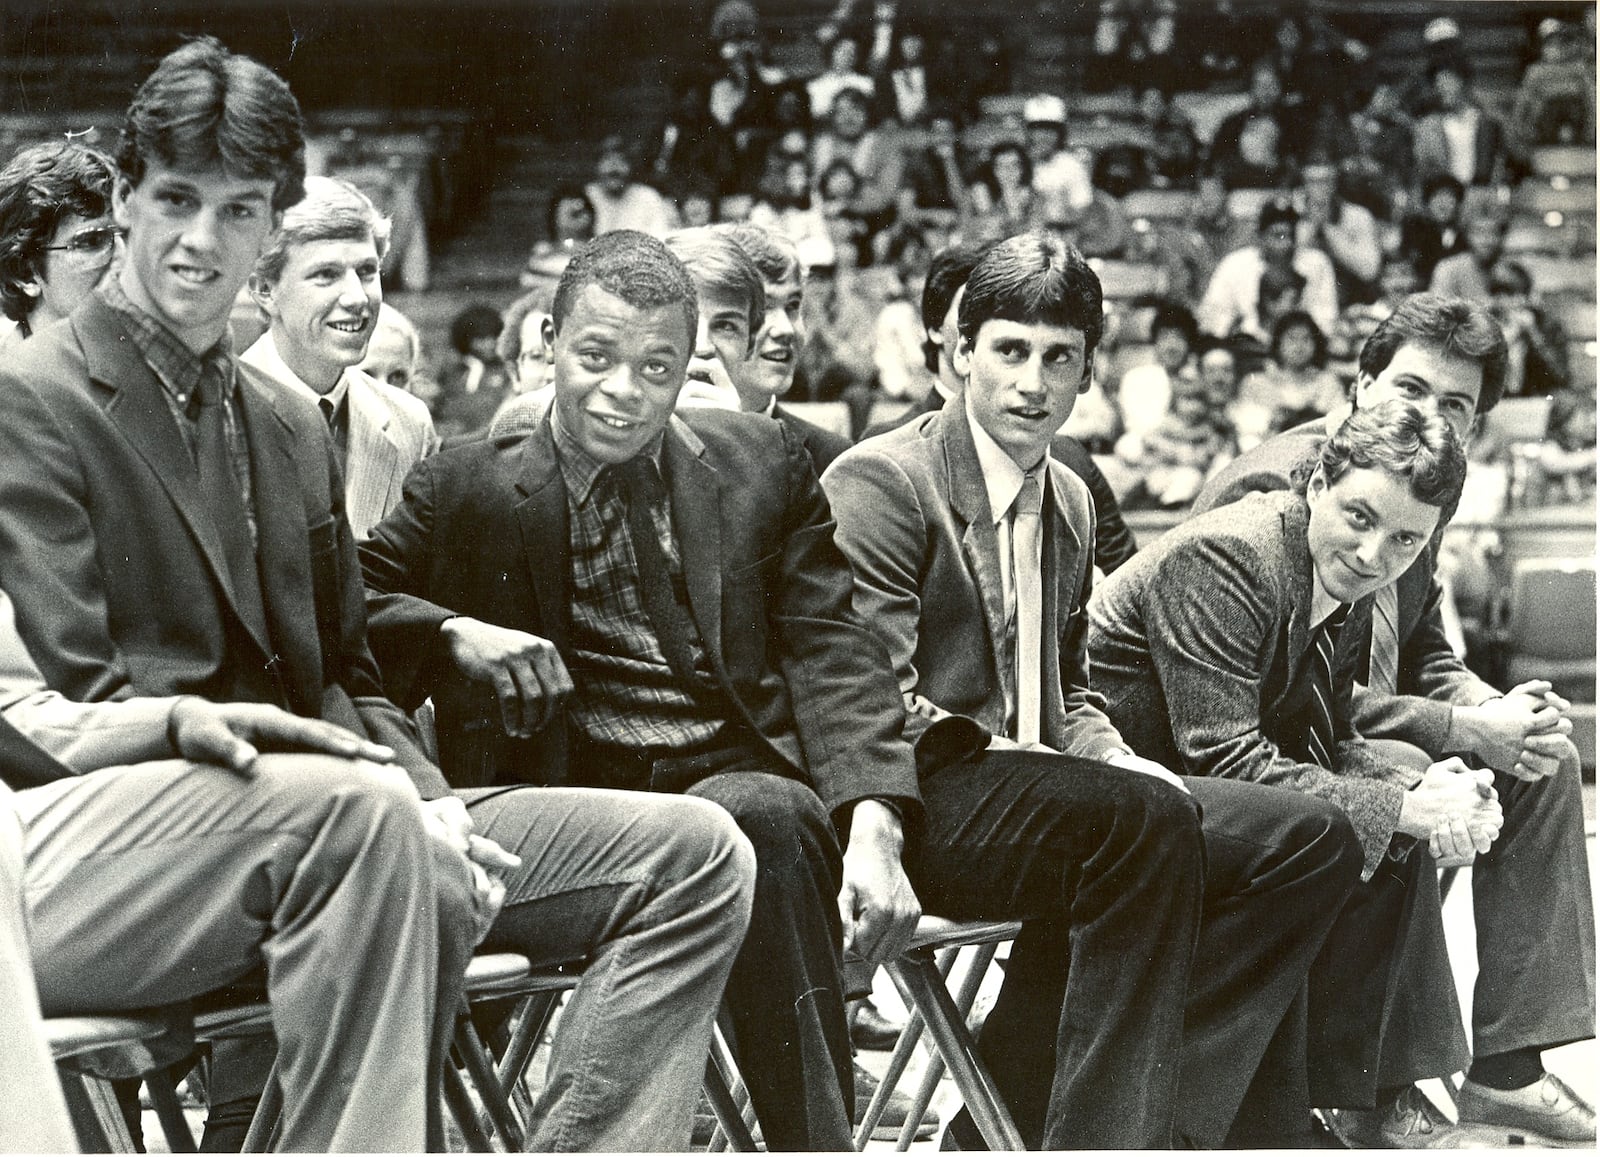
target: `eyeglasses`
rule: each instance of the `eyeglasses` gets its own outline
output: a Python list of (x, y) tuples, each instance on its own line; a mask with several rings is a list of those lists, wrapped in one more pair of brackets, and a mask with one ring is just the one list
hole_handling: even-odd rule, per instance
[(90, 257), (100, 255), (110, 250), (119, 231), (114, 227), (101, 227), (84, 231), (73, 235), (65, 245), (45, 246), (44, 250), (48, 252), (66, 252), (78, 257)]

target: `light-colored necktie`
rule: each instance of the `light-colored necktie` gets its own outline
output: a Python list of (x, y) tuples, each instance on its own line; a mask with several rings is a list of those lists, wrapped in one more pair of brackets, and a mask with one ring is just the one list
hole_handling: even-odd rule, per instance
[(1392, 583), (1380, 588), (1376, 595), (1372, 612), (1368, 680), (1369, 690), (1390, 696), (1396, 693), (1399, 655), (1398, 618), (1398, 596), (1396, 586)]
[(1042, 490), (1037, 475), (1028, 474), (1012, 506), (1012, 542), (1013, 580), (1016, 602), (1017, 681), (1017, 741), (1023, 745), (1040, 741), (1042, 598), (1041, 533)]

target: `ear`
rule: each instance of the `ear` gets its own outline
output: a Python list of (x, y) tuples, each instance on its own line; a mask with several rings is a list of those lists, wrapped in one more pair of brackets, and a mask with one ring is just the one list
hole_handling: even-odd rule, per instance
[(249, 294), (259, 308), (271, 318), (276, 319), (273, 295), (275, 286), (253, 272), (247, 282)]
[(951, 363), (957, 375), (965, 381), (970, 378), (973, 343), (963, 335), (958, 338), (957, 345), (951, 356)]
[(1320, 462), (1314, 469), (1308, 481), (1306, 495), (1308, 502), (1314, 502), (1319, 500), (1327, 490), (1327, 484), (1322, 466)]
[(1077, 391), (1080, 395), (1085, 394), (1091, 389), (1093, 382), (1094, 352), (1086, 356), (1082, 379)]
[(1353, 408), (1359, 410), (1367, 407), (1366, 393), (1375, 379), (1369, 373), (1361, 372), (1357, 377), (1351, 389), (1351, 400)]
[(128, 201), (134, 190), (132, 183), (124, 176), (118, 175), (114, 185), (112, 197), (112, 209), (114, 221), (119, 228), (125, 230), (129, 227), (129, 220)]
[(540, 330), (542, 346), (547, 362), (553, 364), (554, 358), (553, 353), (556, 336), (556, 330), (553, 317), (546, 317), (541, 324)]

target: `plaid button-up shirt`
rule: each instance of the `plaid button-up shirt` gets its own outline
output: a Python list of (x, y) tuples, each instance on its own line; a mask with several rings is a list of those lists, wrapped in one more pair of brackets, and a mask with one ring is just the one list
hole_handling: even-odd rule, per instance
[[(712, 739), (725, 721), (709, 712), (674, 676), (642, 598), (639, 573), (618, 477), (563, 434), (556, 421), (553, 429), (558, 460), (568, 499), (572, 589), (571, 672), (576, 689), (568, 704), (569, 716), (594, 743), (682, 751)], [(652, 505), (651, 514), (666, 556), (676, 597), (686, 606), (681, 559), (672, 530), (670, 511), (665, 502)], [(694, 668), (709, 684), (710, 674), (702, 639), (690, 640)]]
[(224, 416), (229, 455), (247, 517), (252, 544), (259, 545), (248, 444), (238, 415), (236, 367), (230, 337), (226, 331), (219, 342), (203, 354), (196, 355), (165, 327), (145, 313), (128, 298), (115, 277), (111, 277), (97, 290), (104, 302), (121, 316), (139, 353), (161, 383), (164, 397), (192, 459), (197, 457), (198, 406), (193, 399), (205, 373), (219, 374), (224, 386)]

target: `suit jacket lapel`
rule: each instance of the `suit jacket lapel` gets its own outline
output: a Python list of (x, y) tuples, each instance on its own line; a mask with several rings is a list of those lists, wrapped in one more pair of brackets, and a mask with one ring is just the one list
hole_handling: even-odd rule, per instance
[(401, 461), (401, 451), (394, 438), (389, 407), (354, 373), (349, 373), (347, 391), (349, 415), (346, 489), (350, 520), (354, 525), (369, 526), (381, 520), (388, 506), (388, 500), (403, 479), (396, 477)]
[(312, 577), (310, 573), (310, 543), (305, 505), (285, 497), (301, 494), (294, 433), (279, 414), (269, 394), (241, 375), (237, 396), (250, 451), (258, 545), (257, 560), (271, 638), (264, 638), (256, 625), (246, 622), (265, 655), (276, 656), (282, 649), (297, 649), (302, 639), (316, 645), (317, 653), (285, 655), (295, 673), (320, 669), (320, 641), (305, 625), (317, 622)]
[(704, 445), (687, 425), (673, 418), (664, 436), (663, 455), (672, 506), (675, 535), (680, 550), (691, 612), (711, 661), (721, 669), (721, 499), (717, 471), (703, 459)]
[(524, 443), (522, 450), (522, 471), (516, 486), (524, 497), (515, 509), (543, 633), (560, 651), (566, 651), (571, 610), (566, 580), (570, 570), (567, 497), (554, 447), (549, 413)]
[[(164, 387), (141, 355), (116, 312), (94, 296), (70, 321), (84, 351), (87, 370), (109, 420), (115, 424), (150, 467), (189, 530), (231, 609), (238, 615), (221, 539), (202, 498), (199, 471), (177, 426), (164, 393)], [(260, 640), (267, 655), (272, 651)]]
[(985, 614), (995, 671), (1004, 679), (1006, 663), (1004, 648), (1006, 625), (1003, 578), (999, 556), (998, 538), (976, 450), (963, 406), (943, 408), (933, 421), (938, 424), (943, 443), (951, 508), (965, 525), (962, 543), (963, 554), (974, 576)]
[(1289, 565), (1289, 589), (1292, 603), (1288, 626), (1288, 653), (1285, 657), (1286, 670), (1293, 672), (1300, 668), (1308, 643), (1313, 581), (1312, 562), (1306, 538), (1308, 512), (1305, 503), (1301, 502), (1291, 507), (1282, 514), (1286, 555)]

